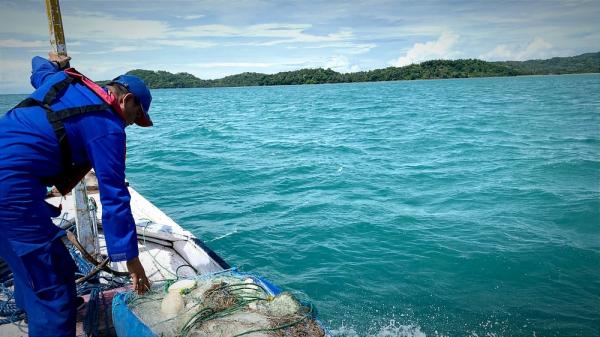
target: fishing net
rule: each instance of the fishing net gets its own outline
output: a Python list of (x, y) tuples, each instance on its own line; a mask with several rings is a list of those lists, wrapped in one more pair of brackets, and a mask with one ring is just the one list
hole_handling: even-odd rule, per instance
[(129, 307), (156, 335), (166, 337), (250, 336), (254, 337), (267, 336), (325, 336), (324, 332), (315, 319), (316, 315), (311, 304), (302, 303), (292, 294), (285, 292), (274, 295), (260, 279), (234, 273), (222, 273), (196, 278), (192, 287), (167, 291), (169, 282), (159, 289), (155, 286), (152, 291), (142, 296), (131, 296), (128, 302)]
[[(0, 274), (0, 325), (21, 321), (25, 316), (24, 311), (17, 307), (14, 297), (14, 286), (13, 288), (14, 281), (11, 273), (7, 273), (3, 274)], [(4, 264), (4, 263), (1, 259), (0, 262), (0, 270)]]

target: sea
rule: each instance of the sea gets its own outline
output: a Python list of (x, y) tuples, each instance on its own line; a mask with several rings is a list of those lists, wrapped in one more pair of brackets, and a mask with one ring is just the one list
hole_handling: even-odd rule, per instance
[[(600, 74), (587, 74), (284, 86), (153, 90), (151, 114), (155, 124), (153, 128), (128, 127), (127, 177), (134, 188), (238, 269), (259, 274), (316, 306), (320, 319), (332, 336), (408, 336), (600, 336)], [(26, 96), (22, 95), (0, 95), (0, 106), (3, 112)]]

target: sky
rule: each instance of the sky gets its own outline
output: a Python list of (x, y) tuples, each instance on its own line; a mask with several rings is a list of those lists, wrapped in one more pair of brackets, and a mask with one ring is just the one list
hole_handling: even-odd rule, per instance
[[(61, 7), (68, 53), (72, 58), (71, 65), (94, 80), (107, 80), (133, 69), (163, 70), (175, 73), (186, 72), (203, 79), (213, 79), (244, 72), (274, 73), (305, 68), (329, 68), (342, 73), (406, 65), (432, 59), (480, 58), (487, 61), (541, 59), (600, 51), (600, 0), (496, 1), (492, 0), (466, 1), (388, 1), (384, 0), (310, 1), (108, 1), (62, 0)], [(30, 60), (34, 55), (46, 56), (50, 48), (44, 0), (0, 0), (0, 93), (29, 93)]]

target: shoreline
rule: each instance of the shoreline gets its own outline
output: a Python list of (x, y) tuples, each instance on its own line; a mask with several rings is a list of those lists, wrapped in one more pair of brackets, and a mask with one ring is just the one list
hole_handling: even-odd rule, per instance
[[(190, 89), (208, 89), (231, 88), (258, 87), (268, 87), (313, 85), (333, 85), (346, 84), (369, 83), (401, 82), (429, 81), (436, 80), (466, 80), (475, 79), (498, 78), (532, 77), (555, 76), (570, 76), (593, 75), (600, 75), (600, 71), (598, 72), (580, 72), (574, 73), (552, 74), (529, 74), (502, 76), (488, 76), (466, 77), (435, 78), (416, 79), (404, 80), (390, 80), (368, 81), (355, 82), (313, 83), (289, 84), (252, 85), (228, 86), (216, 86), (194, 87), (169, 87), (151, 88), (151, 90), (167, 90)], [(30, 93), (0, 93), (0, 95), (9, 96), (17, 96), (30, 95)]]

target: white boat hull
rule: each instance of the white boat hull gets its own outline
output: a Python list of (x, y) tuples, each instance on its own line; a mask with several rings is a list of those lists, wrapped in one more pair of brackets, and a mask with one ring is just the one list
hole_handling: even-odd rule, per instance
[[(158, 208), (132, 188), (128, 187), (131, 195), (131, 209), (136, 225), (138, 236), (139, 257), (151, 282), (155, 283), (178, 277), (192, 277), (196, 275), (222, 271), (230, 267), (226, 262), (190, 232), (184, 229)], [(72, 194), (64, 198), (57, 196), (48, 198), (46, 201), (56, 206), (63, 204), (62, 214), (54, 220), (55, 224), (64, 228), (75, 224), (75, 206)], [(12, 324), (0, 325), (0, 336), (6, 337), (17, 336), (27, 336), (27, 325), (23, 320)], [(101, 208), (99, 195), (97, 189), (88, 188), (88, 197), (96, 199), (98, 207), (97, 214), (99, 225), (98, 234), (99, 232), (100, 254), (107, 255), (106, 246), (101, 221)], [(82, 320), (85, 313), (85, 307), (79, 310), (78, 321), (78, 336), (83, 334)], [(128, 271), (124, 262), (110, 262), (110, 268), (119, 271)], [(104, 299), (112, 298), (113, 292), (108, 292)]]

